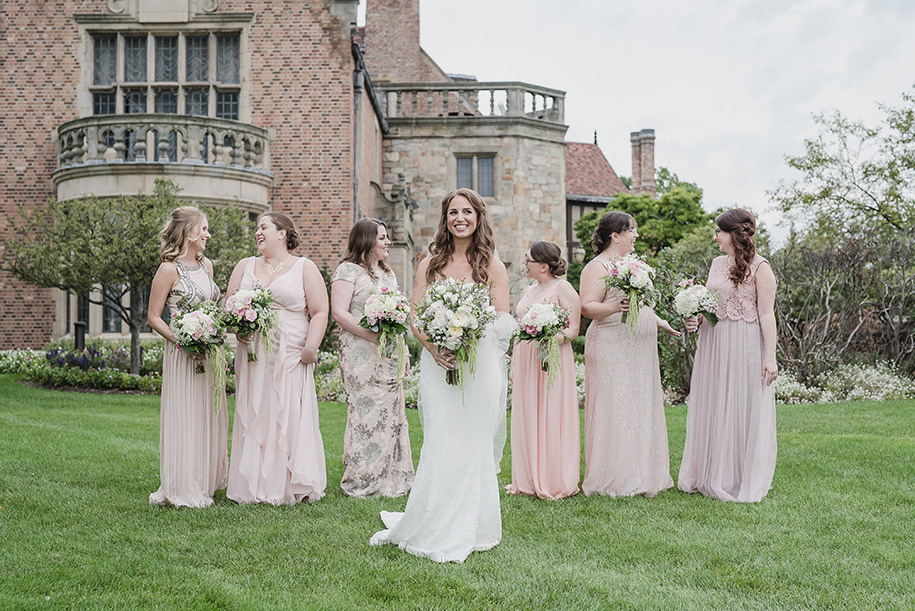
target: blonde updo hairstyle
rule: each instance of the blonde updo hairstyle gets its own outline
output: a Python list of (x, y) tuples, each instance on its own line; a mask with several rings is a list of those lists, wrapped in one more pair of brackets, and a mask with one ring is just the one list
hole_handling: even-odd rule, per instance
[(290, 251), (294, 250), (299, 245), (299, 237), (291, 218), (282, 212), (273, 211), (263, 214), (261, 219), (269, 218), (274, 225), (280, 230), (286, 231), (286, 248)]
[(548, 265), (550, 273), (554, 276), (559, 277), (566, 274), (568, 267), (567, 263), (561, 255), (561, 249), (557, 244), (546, 241), (539, 241), (532, 244), (529, 250), (531, 260), (534, 262)]
[[(188, 243), (193, 232), (201, 226), (206, 217), (198, 208), (191, 206), (182, 206), (173, 210), (169, 219), (160, 233), (160, 258), (162, 262), (172, 262), (182, 257), (187, 253)], [(204, 255), (202, 251), (195, 256), (198, 262), (204, 260)]]

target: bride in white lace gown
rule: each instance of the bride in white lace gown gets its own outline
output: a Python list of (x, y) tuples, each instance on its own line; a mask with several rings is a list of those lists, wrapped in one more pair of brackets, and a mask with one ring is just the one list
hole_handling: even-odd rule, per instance
[(466, 378), (464, 390), (446, 383), (446, 370), (455, 368), (455, 354), (429, 343), (423, 334), (416, 333), (425, 348), (422, 355), (419, 388), (419, 403), (424, 439), (415, 481), (404, 512), (382, 512), (381, 517), (387, 529), (376, 533), (371, 539), (371, 545), (393, 544), (412, 554), (441, 562), (463, 562), (471, 552), (490, 549), (501, 541), (501, 519), (497, 475), (505, 441), (505, 407), (507, 384), (505, 354), (516, 323), (509, 313), (509, 290), (507, 273), (503, 264), (494, 257), (495, 243), (485, 203), (479, 195), (467, 188), (447, 194), (442, 203), (442, 215), (436, 236), (429, 248), (431, 255), (420, 263), (412, 298), (415, 303), (421, 300), (431, 282), (444, 277), (489, 284), (492, 289), (492, 303), (499, 314), (478, 344), (476, 376)]

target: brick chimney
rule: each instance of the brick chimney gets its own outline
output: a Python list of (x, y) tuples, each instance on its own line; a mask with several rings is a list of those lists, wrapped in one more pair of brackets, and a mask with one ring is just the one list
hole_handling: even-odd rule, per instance
[(417, 82), (425, 80), (420, 45), (419, 0), (366, 0), (365, 50), (365, 61), (374, 81)]
[(655, 133), (653, 129), (644, 129), (639, 132), (632, 132), (630, 136), (632, 148), (632, 175), (630, 192), (636, 194), (646, 193), (657, 198), (657, 187), (655, 179), (655, 168), (654, 153)]

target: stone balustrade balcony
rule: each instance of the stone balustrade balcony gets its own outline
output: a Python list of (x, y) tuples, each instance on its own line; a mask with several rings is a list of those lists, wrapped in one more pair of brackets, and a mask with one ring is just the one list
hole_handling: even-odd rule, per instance
[(168, 114), (91, 115), (59, 126), (57, 141), (58, 168), (52, 176), (61, 200), (90, 195), (104, 197), (151, 192), (156, 178), (162, 177), (170, 179), (182, 188), (181, 197), (199, 203), (223, 204), (235, 201), (238, 205), (258, 214), (269, 208), (269, 191), (274, 181), (269, 159), (269, 135), (266, 129), (236, 121), (206, 117)]
[(388, 120), (415, 119), (457, 120), (499, 118), (519, 118), (547, 124), (564, 125), (564, 92), (519, 82), (450, 82), (446, 83), (375, 83), (375, 87), (379, 92), (383, 111)]

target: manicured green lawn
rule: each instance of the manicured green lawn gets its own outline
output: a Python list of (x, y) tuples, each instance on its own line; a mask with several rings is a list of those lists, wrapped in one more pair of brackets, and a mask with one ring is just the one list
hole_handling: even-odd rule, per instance
[[(779, 407), (779, 460), (773, 491), (760, 505), (730, 504), (668, 490), (654, 499), (575, 498), (554, 502), (502, 496), (503, 542), (492, 551), (474, 554), (462, 565), (440, 565), (408, 555), (393, 547), (371, 548), (368, 537), (381, 527), (379, 510), (401, 510), (406, 500), (351, 500), (339, 491), (345, 408), (338, 404), (322, 404), (321, 420), (328, 465), (328, 496), (317, 504), (297, 507), (238, 506), (219, 492), (215, 507), (199, 510), (150, 507), (147, 498), (158, 485), (158, 397), (84, 394), (33, 389), (20, 385), (14, 376), (0, 374), (0, 609), (214, 609), (679, 609), (796, 608), (915, 609), (915, 401)], [(685, 407), (668, 409), (672, 471), (676, 475), (683, 447)], [(414, 458), (418, 460), (422, 434), (414, 411), (409, 412)], [(510, 457), (505, 458), (500, 484), (510, 481)]]

